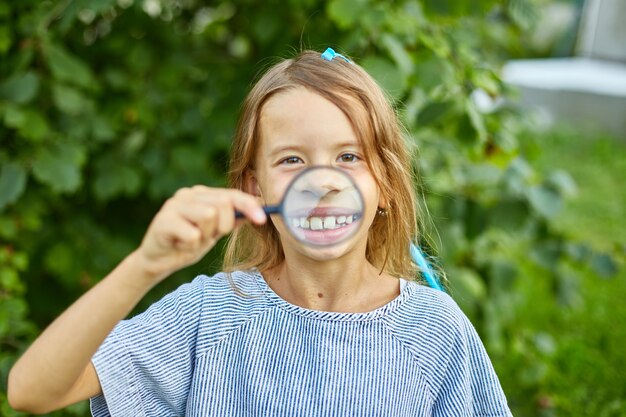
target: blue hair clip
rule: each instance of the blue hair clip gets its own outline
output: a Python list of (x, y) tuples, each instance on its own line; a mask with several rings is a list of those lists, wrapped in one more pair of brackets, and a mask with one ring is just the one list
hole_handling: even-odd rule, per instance
[(333, 58), (337, 57), (341, 58), (347, 62), (350, 63), (352, 62), (347, 58), (341, 54), (336, 53), (333, 49), (329, 47), (321, 54), (321, 58), (328, 61), (332, 61)]
[(445, 292), (444, 288), (440, 283), (432, 269), (426, 260), (421, 250), (412, 242), (410, 244), (410, 250), (411, 256), (416, 264), (419, 266), (426, 282), (432, 288)]

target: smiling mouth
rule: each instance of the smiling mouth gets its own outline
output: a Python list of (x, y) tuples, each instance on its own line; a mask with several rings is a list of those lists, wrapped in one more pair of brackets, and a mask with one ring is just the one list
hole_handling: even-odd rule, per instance
[(361, 218), (360, 213), (349, 215), (329, 216), (317, 217), (319, 216), (302, 217), (294, 217), (290, 218), (290, 225), (294, 228), (317, 231), (322, 230), (332, 230), (341, 228), (350, 225)]

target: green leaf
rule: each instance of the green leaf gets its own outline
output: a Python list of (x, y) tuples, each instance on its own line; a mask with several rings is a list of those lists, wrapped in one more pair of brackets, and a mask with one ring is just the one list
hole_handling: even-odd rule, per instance
[(26, 172), (22, 166), (14, 162), (9, 162), (3, 166), (0, 172), (0, 211), (10, 204), (12, 204), (16, 202), (25, 190), (27, 176)]
[(19, 128), (19, 132), (22, 136), (35, 142), (39, 142), (48, 136), (50, 129), (46, 118), (39, 111), (29, 110), (24, 113), (24, 123)]
[(527, 195), (532, 207), (542, 216), (548, 218), (552, 218), (561, 211), (563, 202), (561, 196), (555, 191), (552, 188), (541, 185), (532, 187), (527, 190)]
[(3, 267), (5, 268), (0, 268), (0, 288), (5, 291), (14, 292), (22, 292), (23, 286), (19, 279), (19, 276), (16, 270), (9, 268)]
[(556, 170), (549, 175), (546, 182), (551, 186), (558, 191), (560, 195), (567, 197), (574, 197), (577, 193), (577, 188), (576, 183), (569, 173), (563, 170)]
[(580, 289), (580, 280), (576, 271), (562, 264), (557, 267), (555, 275), (556, 280), (554, 290), (555, 288), (557, 299), (563, 304), (572, 307), (580, 306), (583, 302), (582, 295)]
[(61, 47), (51, 44), (46, 44), (45, 49), (48, 65), (54, 77), (59, 80), (86, 88), (93, 86), (95, 82), (94, 78), (88, 66), (82, 61), (69, 53)]
[(515, 158), (510, 164), (505, 171), (502, 179), (505, 190), (517, 196), (521, 196), (525, 194), (529, 183), (535, 174), (532, 168), (524, 158)]
[(583, 262), (589, 259), (593, 253), (591, 248), (589, 245), (582, 243), (576, 243), (572, 242), (566, 245), (566, 249), (567, 253), (571, 259), (577, 262)]
[(462, 1), (458, 0), (422, 0), (424, 10), (430, 14), (447, 16), (448, 18), (459, 17), (465, 17), (474, 15), (482, 17), (494, 4), (498, 4), (501, 0)]
[(451, 267), (446, 268), (447, 272), (450, 294), (466, 314), (473, 315), (478, 310), (486, 298), (488, 290), (484, 280), (475, 270), (468, 268)]
[(4, 115), (3, 119), (6, 126), (12, 128), (17, 129), (23, 126), (26, 119), (25, 111), (19, 106), (7, 105), (4, 110)]
[(16, 237), (18, 231), (18, 227), (15, 220), (11, 218), (0, 216), (0, 237), (8, 240)]
[(414, 72), (414, 65), (411, 56), (407, 51), (402, 43), (394, 36), (390, 34), (383, 34), (381, 41), (402, 72), (409, 75)]
[(13, 252), (11, 256), (11, 265), (18, 271), (25, 271), (28, 266), (28, 257), (26, 253), (22, 252)]
[(363, 60), (362, 65), (380, 84), (386, 92), (396, 99), (400, 97), (405, 93), (408, 84), (406, 76), (399, 71), (399, 69), (386, 59), (375, 57), (368, 57)]
[(367, 0), (331, 0), (327, 5), (326, 9), (327, 13), (332, 20), (335, 21), (340, 28), (345, 29), (349, 28), (355, 24), (358, 18), (368, 5), (369, 1)]
[(138, 172), (130, 167), (126, 166), (121, 166), (114, 161), (108, 158), (100, 161), (97, 167), (96, 176), (93, 186), (94, 193), (97, 199), (102, 201), (109, 200), (123, 194), (132, 196), (138, 191), (141, 185), (141, 178)]
[(537, 350), (546, 356), (553, 356), (557, 350), (557, 344), (553, 336), (544, 332), (540, 332), (534, 335), (534, 342)]
[(479, 202), (472, 200), (468, 200), (466, 208), (464, 222), (466, 237), (473, 240), (484, 234), (488, 226), (488, 213), (484, 207)]
[(417, 126), (422, 127), (430, 125), (436, 122), (453, 108), (454, 104), (452, 101), (435, 101), (429, 103), (425, 106), (420, 111), (417, 116)]
[(536, 24), (538, 19), (538, 14), (533, 5), (531, 0), (507, 0), (507, 11), (512, 20), (521, 28), (524, 30), (528, 30)]
[(556, 269), (557, 265), (563, 254), (563, 249), (559, 241), (545, 241), (536, 243), (532, 248), (530, 252), (531, 258), (538, 264), (547, 269), (554, 270)]
[(85, 7), (97, 13), (101, 12), (106, 11), (112, 7), (118, 6), (118, 0), (86, 0), (84, 4)]
[(500, 86), (496, 77), (493, 72), (482, 69), (478, 69), (473, 71), (472, 72), (472, 80), (476, 87), (483, 89), (486, 93), (493, 97), (500, 93)]
[(0, 26), (0, 54), (5, 54), (10, 48), (13, 42), (12, 34), (7, 26)]
[(605, 278), (610, 278), (615, 276), (619, 270), (618, 266), (613, 257), (607, 254), (602, 253), (594, 254), (594, 255), (591, 261), (591, 265), (593, 269), (600, 277)]
[(461, 1), (441, 0), (424, 0), (423, 3), (423, 7), (426, 12), (434, 14), (450, 15), (458, 13), (459, 6), (464, 6), (466, 2)]
[(19, 104), (24, 104), (28, 103), (34, 99), (39, 89), (39, 77), (33, 70), (16, 74), (0, 84), (0, 99), (4, 99)]
[(57, 108), (63, 112), (72, 115), (76, 115), (81, 114), (91, 108), (91, 102), (78, 90), (74, 88), (58, 84), (52, 86), (53, 100)]
[(508, 261), (501, 259), (495, 259), (489, 263), (488, 271), (490, 279), (491, 286), (500, 290), (510, 290), (513, 283), (518, 274), (518, 267), (514, 264)]
[(75, 251), (70, 244), (62, 242), (58, 242), (46, 249), (48, 249), (44, 259), (47, 270), (48, 269), (60, 278), (60, 282), (69, 287), (71, 287), (77, 273), (80, 268), (81, 262), (77, 256), (75, 256)]
[(94, 117), (91, 125), (93, 137), (98, 141), (103, 142), (109, 142), (115, 138), (115, 131), (113, 127), (109, 121), (105, 117), (97, 116)]
[(462, 184), (473, 186), (477, 188), (493, 188), (498, 182), (502, 174), (501, 170), (496, 166), (487, 162), (482, 163), (469, 164), (463, 167)]
[(437, 56), (433, 56), (430, 52), (426, 51), (426, 53), (417, 54), (415, 65), (414, 63), (415, 70), (413, 76), (417, 81), (418, 86), (426, 91), (431, 91), (447, 84), (453, 83), (454, 75), (454, 69), (451, 63), (446, 59), (441, 59)]
[(502, 229), (508, 231), (517, 231), (525, 225), (529, 215), (529, 206), (523, 201), (515, 199), (513, 200), (506, 200), (502, 199), (489, 209), (489, 213), (488, 215), (490, 226)]
[(50, 129), (46, 119), (37, 111), (29, 109), (24, 109), (17, 106), (9, 105), (5, 107), (4, 118), (4, 122), (6, 126), (15, 129), (17, 129), (21, 136), (35, 142), (39, 141), (48, 135)]
[(86, 153), (83, 147), (77, 144), (63, 143), (59, 143), (51, 147), (40, 149), (36, 156), (33, 166), (33, 175), (41, 182), (49, 186), (53, 191), (59, 193), (76, 191), (81, 184), (81, 168), (86, 159)]
[(172, 166), (176, 168), (181, 172), (190, 173), (200, 175), (206, 170), (206, 156), (199, 153), (192, 146), (179, 146), (172, 149), (170, 157), (171, 159)]
[(418, 34), (419, 40), (438, 57), (448, 59), (451, 53), (451, 48), (450, 44), (446, 39), (440, 32), (434, 31), (428, 33), (425, 31), (420, 31)]
[(127, 135), (123, 140), (123, 150), (125, 155), (131, 155), (136, 153), (143, 147), (146, 142), (147, 136), (145, 131), (139, 130), (135, 130)]

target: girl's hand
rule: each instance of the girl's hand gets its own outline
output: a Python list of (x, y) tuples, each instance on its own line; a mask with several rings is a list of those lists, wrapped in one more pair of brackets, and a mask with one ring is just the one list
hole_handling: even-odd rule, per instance
[(242, 191), (233, 189), (219, 189), (198, 185), (193, 187), (180, 189), (167, 201), (153, 219), (140, 246), (132, 255), (155, 284), (176, 271), (200, 260), (215, 244), (219, 239), (233, 230), (239, 223), (235, 218), (235, 211), (241, 212), (246, 218), (258, 225), (266, 223), (266, 215), (256, 198)]

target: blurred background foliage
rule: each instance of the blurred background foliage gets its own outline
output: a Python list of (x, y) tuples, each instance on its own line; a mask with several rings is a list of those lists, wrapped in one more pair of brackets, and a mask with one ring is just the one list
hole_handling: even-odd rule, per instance
[[(118, 0), (46, 1), (0, 2), (0, 415), (17, 416), (6, 404), (6, 378), (12, 363), (41, 329), (137, 246), (153, 214), (177, 188), (194, 184), (224, 186), (229, 147), (240, 103), (260, 70), (304, 47), (320, 50), (330, 46), (351, 56), (377, 78), (395, 102), (414, 141), (424, 196), (432, 217), (429, 237), (424, 239), (447, 273), (452, 294), (475, 324), (487, 346), (515, 416), (626, 416), (625, 332), (620, 324), (626, 312), (616, 293), (626, 294), (624, 269), (626, 194), (616, 172), (626, 172), (624, 143), (609, 137), (591, 137), (568, 131), (538, 132), (529, 116), (514, 107), (515, 94), (502, 83), (499, 69), (506, 58), (571, 54), (581, 1), (525, 0), (319, 0), (215, 1), (208, 4), (192, 0)], [(221, 261), (217, 250), (200, 263), (177, 274), (150, 293), (137, 311), (197, 274), (217, 271)], [(559, 24), (543, 12), (561, 7), (574, 17)], [(87, 402), (50, 415), (87, 416)]]

